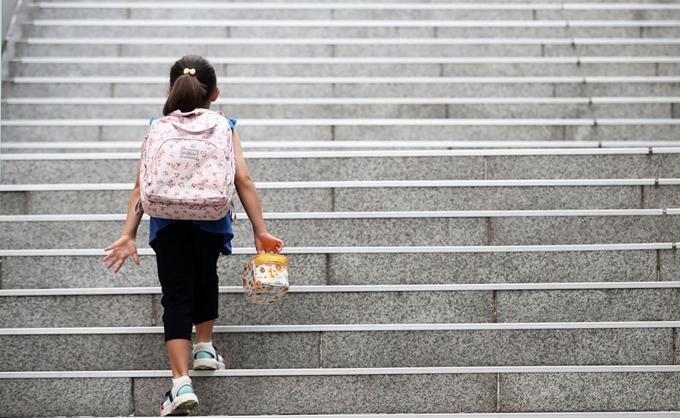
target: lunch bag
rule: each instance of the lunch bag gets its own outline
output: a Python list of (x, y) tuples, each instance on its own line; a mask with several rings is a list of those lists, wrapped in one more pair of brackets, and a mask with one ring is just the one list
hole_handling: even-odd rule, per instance
[(245, 295), (248, 302), (258, 304), (272, 304), (284, 296), (289, 289), (288, 270), (288, 261), (287, 257), (276, 254), (268, 254), (264, 253), (253, 257), (246, 265), (244, 269), (243, 284)]

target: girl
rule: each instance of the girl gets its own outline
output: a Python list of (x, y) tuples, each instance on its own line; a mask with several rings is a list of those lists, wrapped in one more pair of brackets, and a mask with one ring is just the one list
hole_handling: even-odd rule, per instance
[[(163, 295), (161, 302), (164, 309), (163, 317), (165, 336), (173, 378), (173, 385), (161, 407), (161, 416), (172, 415), (183, 415), (198, 404), (188, 373), (192, 324), (196, 329), (196, 341), (193, 347), (193, 369), (225, 369), (224, 361), (211, 343), (213, 326), (218, 315), (218, 282), (216, 261), (220, 253), (227, 255), (231, 253), (231, 242), (233, 235), (230, 213), (226, 216), (218, 221), (191, 221), (151, 218), (149, 242), (156, 254), (158, 273)], [(208, 109), (219, 95), (215, 71), (211, 64), (202, 57), (192, 55), (181, 58), (171, 67), (169, 95), (163, 110), (164, 116), (176, 110), (187, 112), (197, 109)], [(232, 137), (236, 167), (234, 184), (239, 197), (252, 225), (257, 252), (279, 253), (283, 247), (283, 242), (267, 233), (263, 218), (258, 194), (243, 157), (239, 136), (232, 130)], [(139, 173), (130, 200), (121, 238), (104, 250), (110, 251), (104, 260), (117, 274), (127, 257), (132, 257), (135, 264), (139, 265), (135, 238), (142, 214), (137, 212), (135, 208), (140, 198)], [(236, 120), (229, 120), (233, 129)]]

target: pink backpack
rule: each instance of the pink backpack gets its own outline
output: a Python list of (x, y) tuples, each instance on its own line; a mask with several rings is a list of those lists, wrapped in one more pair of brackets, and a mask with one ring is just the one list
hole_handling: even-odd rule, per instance
[(232, 131), (229, 123), (222, 113), (203, 109), (197, 109), (191, 112), (183, 113), (178, 110), (165, 117), (156, 120), (151, 124), (144, 142), (139, 176), (140, 180), (141, 204), (144, 212), (153, 217), (168, 219), (195, 220), (220, 220), (232, 209), (232, 197), (234, 189), (235, 160), (232, 139)]

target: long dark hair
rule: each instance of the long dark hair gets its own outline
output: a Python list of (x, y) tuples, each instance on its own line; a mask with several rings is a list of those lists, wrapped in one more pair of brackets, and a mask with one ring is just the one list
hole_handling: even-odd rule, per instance
[(188, 112), (204, 106), (209, 100), (216, 87), (217, 83), (214, 67), (204, 58), (196, 55), (187, 55), (175, 62), (170, 71), (170, 85), (171, 91), (164, 106), (163, 114), (167, 115), (175, 110), (179, 110), (183, 112)]

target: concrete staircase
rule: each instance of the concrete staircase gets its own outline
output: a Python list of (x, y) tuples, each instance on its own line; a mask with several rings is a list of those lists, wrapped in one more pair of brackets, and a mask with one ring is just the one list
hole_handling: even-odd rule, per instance
[(131, 1), (107, 2), (42, 0), (24, 5), (28, 17), (12, 40), (3, 82), (0, 209), (0, 417), (155, 416), (170, 379), (162, 335), (160, 297), (153, 254), (147, 244), (148, 222), (140, 226), (141, 267), (128, 263), (117, 276), (105, 270), (102, 249), (119, 236), (145, 127), (162, 109), (170, 63), (188, 52), (206, 55), (217, 68), (222, 95), (215, 107), (236, 118), (271, 233), (285, 239), (292, 270), (292, 292), (274, 307), (248, 306), (239, 286), (240, 269), (253, 251), (250, 227), (243, 214), (236, 226), (236, 255), (220, 258), (221, 314), (214, 340), (227, 359), (226, 372), (192, 374), (200, 403), (195, 415), (471, 416), (478, 417), (680, 417), (680, 367), (678, 363), (680, 316), (680, 264), (676, 244), (680, 231), (680, 4), (648, 1), (567, 3), (553, 1), (455, 2), (316, 2)]

